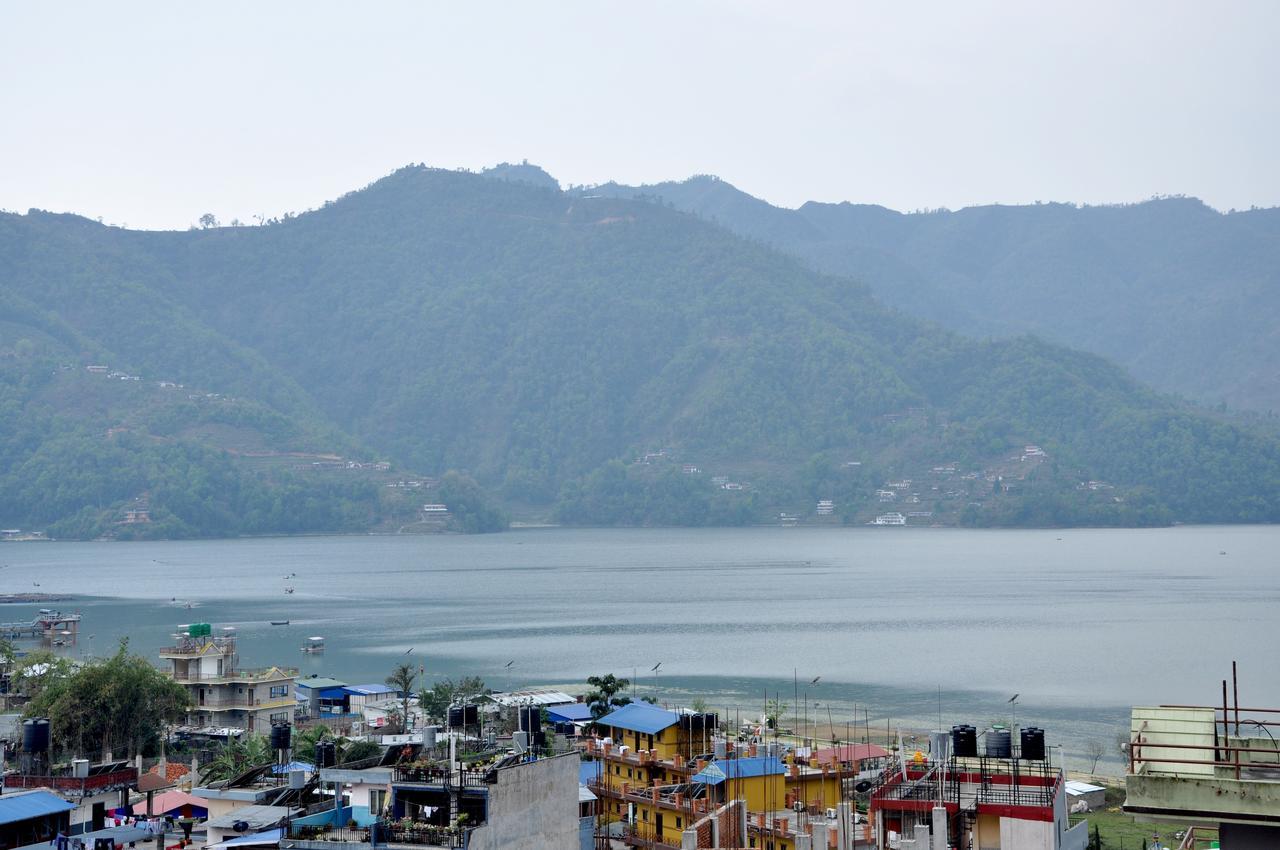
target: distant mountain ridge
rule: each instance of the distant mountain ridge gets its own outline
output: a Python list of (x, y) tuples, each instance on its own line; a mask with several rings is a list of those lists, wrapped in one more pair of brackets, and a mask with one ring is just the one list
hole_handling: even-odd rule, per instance
[[(974, 342), (884, 307), (862, 284), (814, 271), (793, 257), (661, 204), (561, 190), (522, 164), (518, 171), (483, 175), (410, 166), (310, 212), (265, 225), (150, 234), (105, 227), (74, 216), (0, 215), (0, 297), (22, 309), (20, 321), (0, 322), (0, 363), (10, 417), (0, 422), (6, 482), (17, 486), (43, 449), (34, 425), (40, 415), (71, 421), (75, 395), (34, 390), (44, 363), (68, 360), (76, 371), (105, 351), (119, 368), (192, 384), (254, 404), (264, 418), (293, 423), (287, 433), (341, 442), (428, 476), (461, 469), (512, 505), (569, 522), (596, 524), (731, 524), (786, 521), (864, 522), (895, 513), (911, 524), (1017, 525), (1259, 521), (1280, 520), (1280, 444), (1272, 437), (1150, 392), (1103, 359), (1026, 337)], [(156, 466), (149, 447), (170, 442), (158, 424), (119, 449), (145, 473)], [(382, 520), (368, 489), (348, 497), (343, 529)], [(86, 458), (107, 445), (106, 431), (85, 426), (74, 438)], [(319, 512), (342, 494), (288, 481)], [(181, 475), (158, 475), (175, 501), (185, 475), (200, 490), (200, 464)], [(478, 524), (494, 519), (478, 492), (461, 493)], [(135, 493), (137, 483), (105, 481), (102, 494)], [(268, 473), (238, 471), (248, 487)], [(256, 516), (269, 528), (273, 514), (260, 507)]]
[(700, 176), (684, 181), (636, 187), (608, 184), (581, 191), (593, 194), (659, 200), (798, 256), (820, 271), (858, 279), (887, 304), (971, 336), (1031, 334), (1111, 358), (1151, 384), (1208, 403), (1262, 411), (1280, 411), (1280, 208), (1219, 213), (1193, 198), (1166, 198), (1128, 205), (1080, 207), (1055, 203), (1022, 206), (993, 206), (904, 214), (875, 205), (809, 202), (794, 210), (773, 206), (713, 177)]

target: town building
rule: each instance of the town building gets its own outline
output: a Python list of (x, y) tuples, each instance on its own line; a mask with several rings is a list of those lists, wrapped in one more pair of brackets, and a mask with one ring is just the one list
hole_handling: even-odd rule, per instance
[(1160, 825), (1192, 825), (1197, 848), (1214, 841), (1224, 850), (1247, 850), (1280, 847), (1280, 760), (1271, 730), (1280, 722), (1280, 709), (1240, 708), (1237, 684), (1233, 681), (1228, 702), (1228, 681), (1222, 680), (1222, 704), (1214, 706), (1144, 706), (1132, 708), (1123, 810), (1141, 820)]
[(632, 846), (662, 850), (686, 847), (751, 847), (796, 850), (819, 847), (816, 837), (838, 836), (842, 847), (853, 847), (854, 816), (844, 791), (857, 769), (841, 764), (804, 764), (777, 742), (730, 740), (720, 732), (715, 713), (675, 712), (644, 703), (633, 703), (620, 708), (597, 721), (600, 734), (583, 742), (586, 753), (599, 768), (587, 774), (590, 791), (598, 797), (599, 831)]
[(939, 850), (1084, 850), (1088, 841), (1088, 822), (1069, 825), (1063, 769), (1054, 763), (1040, 728), (1021, 729), (1015, 744), (1011, 730), (994, 728), (980, 735), (972, 726), (957, 726), (950, 732), (933, 732), (928, 745), (912, 752), (903, 751), (871, 793), (870, 810), (877, 850)]
[(299, 675), (297, 670), (278, 667), (243, 669), (239, 667), (236, 633), (232, 627), (225, 628), (216, 637), (208, 623), (195, 623), (187, 627), (186, 631), (175, 635), (176, 643), (159, 651), (160, 657), (170, 662), (169, 675), (188, 689), (192, 700), (186, 720), (187, 726), (262, 732), (269, 730), (272, 724), (291, 722), (296, 708), (293, 684)]

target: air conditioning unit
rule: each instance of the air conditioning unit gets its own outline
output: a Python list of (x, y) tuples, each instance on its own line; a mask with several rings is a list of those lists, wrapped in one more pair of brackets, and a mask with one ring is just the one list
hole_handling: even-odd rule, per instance
[(836, 808), (826, 808), (826, 815), (827, 819), (831, 820), (835, 820), (838, 815)]
[(806, 809), (806, 804), (802, 801), (798, 800), (793, 803), (793, 810), (797, 813), (803, 813)]

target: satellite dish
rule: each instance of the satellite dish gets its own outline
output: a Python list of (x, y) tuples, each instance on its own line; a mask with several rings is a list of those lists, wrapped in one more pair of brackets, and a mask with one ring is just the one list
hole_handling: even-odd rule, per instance
[(872, 787), (872, 783), (867, 780), (857, 782), (853, 789), (858, 793), (867, 793)]
[(248, 830), (249, 824), (245, 821), (239, 820), (234, 822), (232, 828), (235, 832), (242, 833)]

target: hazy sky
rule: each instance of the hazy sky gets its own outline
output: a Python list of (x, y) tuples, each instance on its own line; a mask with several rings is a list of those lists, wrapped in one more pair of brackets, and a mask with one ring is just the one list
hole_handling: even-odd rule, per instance
[(1220, 209), (1280, 204), (1280, 1), (1238, 2), (801, 2), (362, 2), (70, 3), (0, 0), (0, 208), (68, 210), (135, 227), (187, 227), (203, 212), (246, 219), (314, 206), (410, 162), (470, 168), (529, 158), (565, 183), (651, 182), (711, 172), (775, 203), (792, 207), (807, 199), (873, 202), (900, 209), (1043, 200), (1126, 202), (1164, 193), (1196, 194)]

